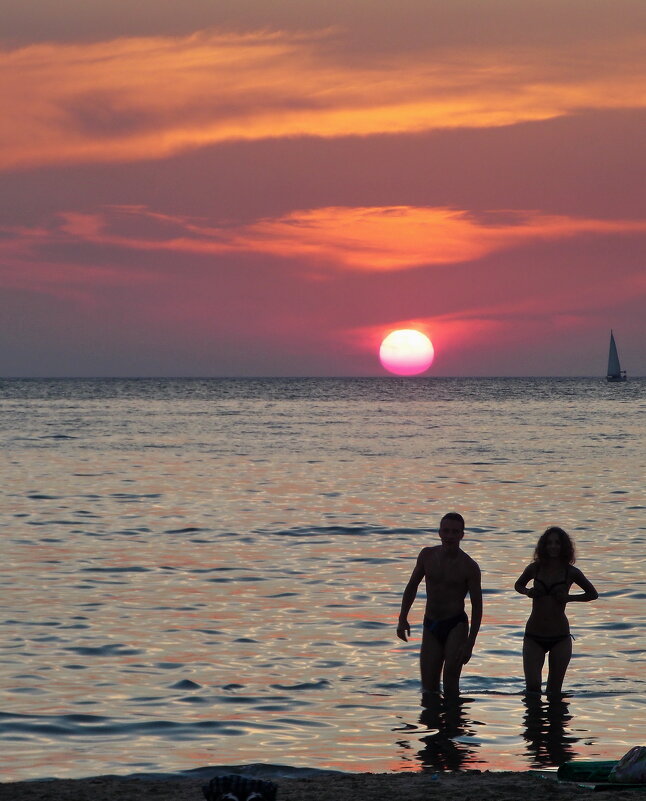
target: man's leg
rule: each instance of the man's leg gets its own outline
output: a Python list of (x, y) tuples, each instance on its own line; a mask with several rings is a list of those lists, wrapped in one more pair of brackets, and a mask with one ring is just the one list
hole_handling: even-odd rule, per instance
[(542, 670), (545, 658), (545, 651), (541, 646), (527, 637), (523, 639), (523, 660), (526, 688), (526, 692), (531, 693), (541, 693), (542, 679)]
[(420, 668), (422, 689), (423, 693), (439, 693), (440, 689), (440, 679), (444, 657), (444, 647), (428, 629), (424, 627), (423, 632), (422, 643), (420, 651)]
[(443, 687), (445, 699), (449, 697), (454, 698), (459, 695), (459, 683), (461, 672), (463, 665), (463, 648), (466, 644), (468, 637), (468, 623), (464, 621), (455, 625), (448, 635), (444, 648), (444, 654), (445, 658), (443, 676)]
[(572, 650), (572, 640), (569, 635), (567, 638), (553, 646), (549, 653), (549, 657), (548, 666), (549, 666), (546, 693), (550, 695), (560, 694), (562, 690), (562, 686), (565, 674), (571, 658)]

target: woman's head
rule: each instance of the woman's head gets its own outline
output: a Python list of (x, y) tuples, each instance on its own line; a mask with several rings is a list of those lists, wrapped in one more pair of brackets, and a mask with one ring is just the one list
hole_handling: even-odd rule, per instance
[(574, 544), (566, 531), (559, 527), (555, 526), (551, 526), (545, 530), (539, 539), (535, 549), (534, 556), (534, 561), (544, 561), (551, 558), (554, 558), (567, 564), (574, 564), (575, 560), (575, 549)]

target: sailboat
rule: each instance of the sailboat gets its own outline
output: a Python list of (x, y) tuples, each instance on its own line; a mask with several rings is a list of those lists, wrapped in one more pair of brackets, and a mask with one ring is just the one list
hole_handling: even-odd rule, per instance
[(626, 371), (621, 369), (617, 349), (612, 330), (611, 330), (608, 362), (607, 377), (607, 382), (623, 382), (627, 380)]

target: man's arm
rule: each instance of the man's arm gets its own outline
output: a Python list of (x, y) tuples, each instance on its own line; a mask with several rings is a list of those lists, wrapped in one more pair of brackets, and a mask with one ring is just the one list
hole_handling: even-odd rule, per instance
[(401, 607), (397, 629), (397, 636), (407, 643), (407, 635), (410, 636), (410, 627), (408, 621), (408, 613), (416, 597), (418, 587), (425, 573), (422, 560), (422, 553), (420, 552), (414, 569), (403, 593)]
[(469, 633), (462, 662), (465, 664), (470, 660), (477, 636), (481, 625), (483, 609), (483, 604), (481, 582), (481, 572), (478, 565), (474, 562), (474, 567), (470, 573), (468, 581), (468, 590), (471, 606), (471, 612)]

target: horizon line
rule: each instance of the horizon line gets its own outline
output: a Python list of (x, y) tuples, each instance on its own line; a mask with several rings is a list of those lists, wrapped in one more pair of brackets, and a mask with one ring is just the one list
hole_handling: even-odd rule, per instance
[[(200, 375), (126, 375), (106, 374), (106, 375), (22, 375), (0, 376), (0, 381), (35, 380), (190, 380), (342, 380), (350, 379), (357, 380), (379, 380), (383, 379), (394, 380), (461, 379), (543, 379), (589, 379), (606, 380), (606, 376), (598, 374), (590, 375), (420, 375), (397, 375), (393, 374), (375, 375), (219, 375), (212, 376)], [(641, 379), (646, 377), (639, 375), (632, 375), (629, 379)]]

